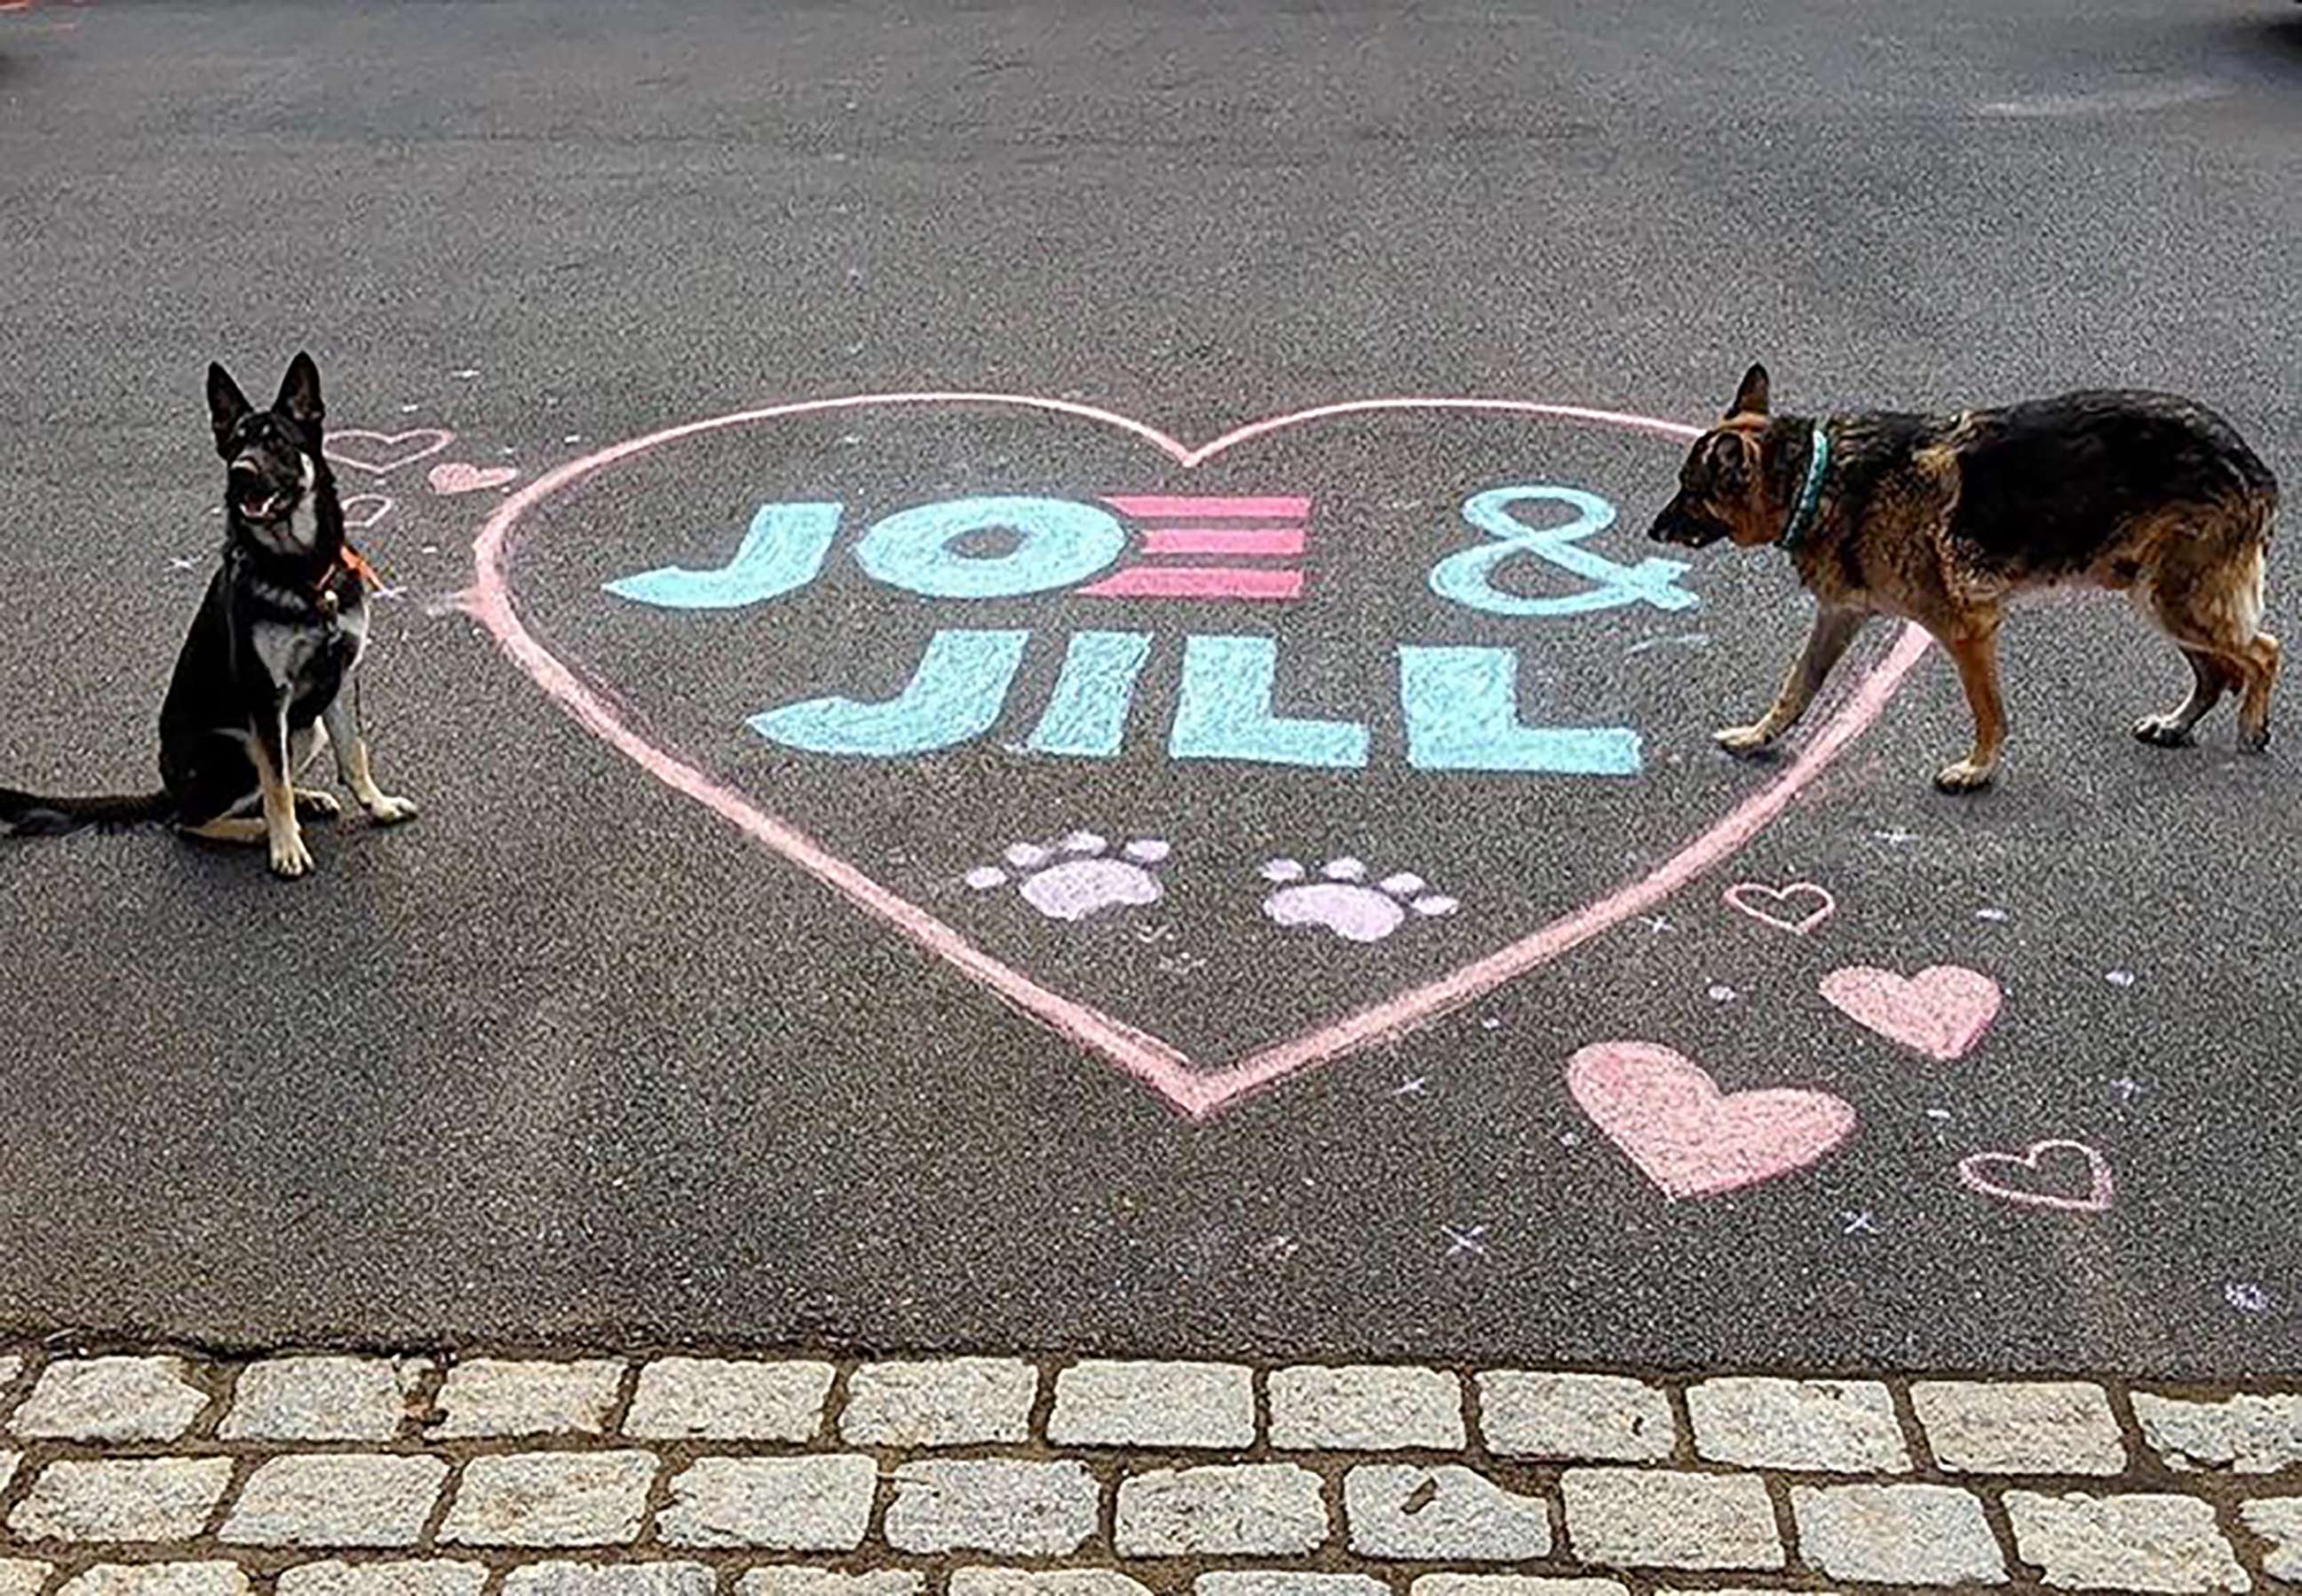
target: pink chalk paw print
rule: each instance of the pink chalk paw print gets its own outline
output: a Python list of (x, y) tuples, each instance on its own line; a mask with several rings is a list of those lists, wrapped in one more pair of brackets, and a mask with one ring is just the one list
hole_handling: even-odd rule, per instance
[(1329, 860), (1320, 869), (1320, 879), (1310, 879), (1306, 866), (1292, 858), (1275, 858), (1264, 862), (1260, 874), (1276, 887), (1264, 900), (1263, 911), (1269, 920), (1282, 927), (1317, 926), (1345, 940), (1361, 943), (1381, 942), (1400, 928), (1410, 916), (1436, 917), (1453, 913), (1460, 905), (1456, 898), (1431, 891), (1421, 876), (1403, 871), (1370, 883), (1367, 867), (1358, 859), (1346, 856)]
[(1159, 901), (1164, 892), (1155, 870), (1170, 855), (1170, 844), (1155, 837), (1129, 840), (1113, 857), (1109, 840), (1096, 833), (1076, 830), (1051, 844), (1019, 841), (1003, 853), (1004, 864), (978, 867), (962, 878), (967, 886), (984, 893), (1012, 884), (1018, 896), (1045, 918), (1074, 922), (1107, 909), (1142, 905)]

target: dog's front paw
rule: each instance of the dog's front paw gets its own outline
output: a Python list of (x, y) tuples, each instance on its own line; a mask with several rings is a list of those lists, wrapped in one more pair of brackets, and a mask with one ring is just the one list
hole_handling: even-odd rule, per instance
[(269, 840), (269, 865), (275, 875), (286, 879), (298, 878), (310, 872), (314, 862), (300, 836), (293, 831), (282, 835), (275, 832)]
[(1939, 790), (1948, 793), (1961, 793), (1975, 791), (1990, 785), (1995, 774), (1995, 768), (1988, 765), (1979, 765), (1970, 760), (1962, 760), (1943, 768), (1935, 777), (1935, 785)]
[(2177, 716), (2171, 714), (2155, 714), (2143, 717), (2133, 725), (2132, 734), (2137, 740), (2147, 745), (2164, 748), (2188, 747), (2193, 744), (2196, 739), (2192, 731), (2182, 724)]
[(1737, 755), (1746, 755), (1759, 752), (1768, 747), (1774, 740), (1772, 733), (1762, 723), (1723, 729), (1714, 734), (1714, 740), (1720, 748)]
[(322, 790), (298, 788), (294, 790), (294, 802), (298, 818), (304, 819), (334, 819), (341, 814), (341, 804), (334, 795)]
[(415, 819), (419, 808), (414, 801), (402, 797), (380, 794), (366, 805), (373, 821), (379, 825), (395, 825)]

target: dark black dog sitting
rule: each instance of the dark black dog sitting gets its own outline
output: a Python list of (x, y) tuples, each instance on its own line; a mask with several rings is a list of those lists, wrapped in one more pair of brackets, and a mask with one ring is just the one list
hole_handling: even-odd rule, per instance
[(255, 410), (220, 365), (209, 366), (206, 395), (218, 453), (226, 462), (227, 539), (222, 559), (182, 647), (160, 716), (162, 792), (144, 796), (44, 797), (0, 787), (0, 827), (15, 834), (55, 834), (89, 826), (172, 821), (186, 835), (214, 841), (266, 843), (274, 873), (294, 878), (311, 869), (298, 816), (334, 817), (340, 807), (332, 795), (292, 785), (325, 740), (334, 748), (340, 778), (377, 823), (397, 823), (416, 814), (412, 802), (383, 794), (374, 784), (349, 685), (366, 643), (368, 567), (346, 542), (341, 509), (323, 449), (323, 409), (315, 363), (298, 354), (270, 410)]

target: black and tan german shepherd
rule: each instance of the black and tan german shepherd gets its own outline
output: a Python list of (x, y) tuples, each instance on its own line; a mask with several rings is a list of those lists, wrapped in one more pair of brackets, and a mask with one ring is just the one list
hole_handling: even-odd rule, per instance
[(1818, 606), (1811, 637), (1772, 706), (1758, 722), (1716, 734), (1733, 752), (1756, 753), (1794, 726), (1869, 617), (1885, 614), (1917, 621), (1955, 660), (1977, 727), (1972, 752), (1936, 776), (1944, 791), (1979, 789), (1993, 778), (2006, 734), (1995, 641), (2009, 602), (2027, 592), (2074, 584), (2122, 591), (2179, 647), (2193, 671), (2193, 690), (2176, 709), (2138, 719), (2133, 735), (2152, 745), (2180, 746), (2228, 690), (2239, 692), (2239, 745), (2255, 752), (2265, 748), (2280, 643), (2259, 628), (2277, 484), (2272, 472), (2222, 418), (2187, 399), (2141, 391), (2088, 391), (2003, 407), (1937, 415), (1864, 412), (1811, 418), (1771, 415), (1766, 369), (1752, 365), (1720, 423), (1692, 444), (1676, 495), (1652, 525), (1654, 540), (1699, 547), (1720, 541), (1784, 547)]
[(210, 365), (206, 386), (216, 449), (226, 463), (226, 538), (222, 558), (181, 651), (159, 718), (161, 791), (147, 795), (51, 798), (0, 787), (0, 835), (51, 835), (94, 826), (171, 821), (187, 836), (214, 841), (267, 844), (272, 870), (283, 878), (301, 877), (312, 868), (298, 817), (334, 817), (340, 810), (332, 795), (291, 785), (325, 741), (333, 746), (340, 777), (375, 822), (391, 825), (414, 817), (416, 805), (377, 788), (349, 687), (366, 638), (368, 567), (347, 542), (340, 505), (323, 449), (323, 406), (317, 371), (308, 354), (297, 354), (270, 410), (255, 410), (221, 365)]

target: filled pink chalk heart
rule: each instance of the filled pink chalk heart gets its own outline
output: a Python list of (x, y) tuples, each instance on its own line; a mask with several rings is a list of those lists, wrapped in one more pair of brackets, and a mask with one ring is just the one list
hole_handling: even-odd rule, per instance
[(1891, 970), (1854, 965), (1832, 971), (1820, 984), (1821, 995), (1841, 1012), (1878, 1034), (1941, 1061), (1956, 1061), (1974, 1046), (1999, 1012), (2003, 996), (1999, 984), (1985, 974), (1960, 966), (1933, 966), (1909, 979)]
[(1741, 882), (1728, 887), (1722, 899), (1729, 906), (1760, 922), (1798, 936), (1805, 935), (1836, 912), (1836, 902), (1829, 891), (1811, 882), (1798, 882), (1778, 888), (1754, 882)]
[(427, 479), (434, 492), (443, 495), (454, 495), (503, 486), (516, 480), (521, 475), (517, 468), (508, 466), (482, 467), (465, 462), (447, 462), (431, 467)]
[(1831, 1094), (1808, 1089), (1771, 1088), (1722, 1094), (1710, 1074), (1682, 1054), (1657, 1044), (1626, 1040), (1594, 1044), (1577, 1051), (1567, 1066), (1568, 1088), (1584, 1112), (1666, 1196), (1676, 1199), (1720, 1194), (1810, 1166), (1833, 1150), (1856, 1129), (1853, 1106)]
[(1982, 1152), (1968, 1156), (1956, 1166), (1962, 1182), (1975, 1191), (2016, 1204), (2071, 1212), (2098, 1213), (2109, 1209), (2114, 1197), (2114, 1183), (2109, 1163), (2099, 1152), (2082, 1143), (2064, 1138), (2049, 1138), (2030, 1144), (2022, 1153)]
[(333, 463), (381, 476), (439, 453), (448, 448), (456, 435), (443, 429), (429, 428), (391, 433), (350, 427), (328, 433), (322, 452)]

